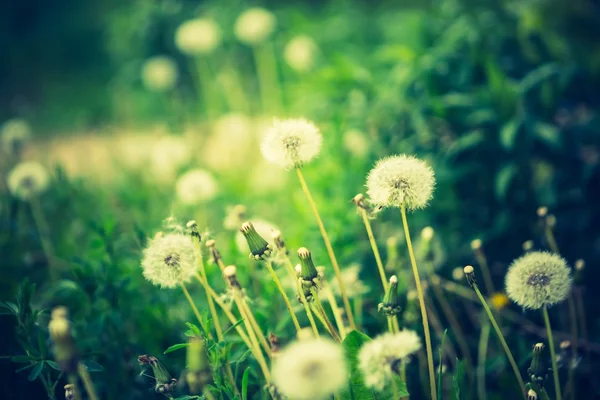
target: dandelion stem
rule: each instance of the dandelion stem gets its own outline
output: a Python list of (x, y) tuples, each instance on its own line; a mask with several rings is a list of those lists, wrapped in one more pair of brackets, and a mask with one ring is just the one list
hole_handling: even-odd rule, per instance
[(553, 376), (554, 381), (555, 391), (556, 400), (561, 400), (562, 398), (558, 370), (556, 357), (552, 332), (550, 321), (548, 313), (546, 306), (543, 306), (542, 310), (547, 333), (551, 359)]
[(355, 330), (356, 326), (350, 304), (341, 274), (340, 268), (337, 261), (335, 254), (326, 230), (314, 201), (300, 168), (296, 168), (297, 175), (303, 190), (306, 196), (310, 206), (316, 219), (330, 259), (339, 285), (341, 295), (348, 320), (351, 329)]
[(221, 84), (225, 98), (228, 104), (230, 111), (234, 111), (248, 113), (249, 109), (248, 102), (245, 95), (242, 84), (238, 76), (236, 71), (232, 66), (228, 64), (218, 77), (219, 83)]
[(489, 321), (485, 321), (482, 325), (480, 335), (478, 350), (477, 386), (478, 396), (480, 400), (487, 400), (486, 389), (486, 373), (485, 368), (486, 366), (487, 352), (489, 340), (489, 336), (491, 328)]
[(197, 86), (199, 86), (198, 90), (201, 91), (203, 106), (206, 115), (209, 120), (212, 120), (216, 113), (214, 106), (217, 99), (213, 94), (213, 90), (211, 85), (214, 80), (208, 63), (206, 59), (199, 56), (194, 59), (194, 61), (197, 73)]
[(317, 291), (313, 287), (312, 291), (313, 297), (315, 301), (314, 303), (316, 307), (317, 312), (318, 310), (317, 315), (321, 315), (320, 319), (324, 324), (327, 329), (331, 335), (337, 342), (342, 342), (334, 327), (326, 314), (318, 295)]
[(257, 75), (261, 92), (262, 100), (263, 112), (267, 112), (276, 113), (280, 111), (281, 105), (281, 91), (279, 87), (276, 58), (275, 60), (273, 46), (269, 43), (264, 43), (253, 48)]
[(198, 260), (199, 272), (198, 272), (203, 279), (199, 279), (199, 280), (205, 291), (207, 297), (207, 301), (211, 314), (217, 337), (219, 341), (223, 341), (223, 333), (221, 325), (219, 321), (219, 317), (216, 310), (212, 297), (209, 292), (209, 285), (206, 273), (205, 267), (200, 249), (200, 242), (196, 240), (196, 247), (198, 251)]
[(344, 323), (341, 315), (333, 292), (329, 286), (328, 286), (323, 289), (329, 303), (340, 335), (343, 341), (344, 337), (345, 339), (346, 333)]
[(69, 373), (68, 376), (68, 381), (71, 385), (73, 392), (73, 399), (76, 400), (82, 400), (80, 389), (78, 385), (77, 379), (77, 375), (73, 373)]
[(258, 324), (248, 303), (245, 299), (241, 297), (241, 293), (237, 290), (237, 295), (239, 299), (244, 310), (244, 313), (248, 319), (261, 345), (269, 357), (271, 356), (271, 350), (269, 345), (265, 338), (264, 334), (263, 334), (259, 325)]
[(39, 237), (42, 247), (42, 249), (47, 260), (49, 269), (50, 277), (55, 280), (58, 277), (56, 267), (54, 248), (50, 239), (50, 229), (43, 212), (38, 198), (36, 197), (30, 200), (30, 207), (34, 221), (37, 227)]
[(477, 284), (473, 283), (473, 288), (479, 299), (494, 329), (497, 335), (506, 354), (510, 364), (517, 379), (522, 393), (526, 399), (526, 388), (520, 373), (519, 369), (510, 349), (507, 344), (503, 334), (494, 317), (488, 305), (480, 291)]
[(495, 291), (494, 287), (493, 282), (487, 260), (485, 254), (481, 248), (476, 248), (474, 251), (475, 258), (480, 267), (483, 277), (484, 284), (487, 292), (488, 296), (491, 296)]
[(83, 364), (79, 363), (77, 368), (79, 376), (81, 378), (87, 393), (90, 400), (96, 400), (98, 399), (93, 382), (89, 374), (87, 368)]
[(212, 394), (208, 388), (204, 388), (203, 391), (203, 396), (208, 400), (215, 400), (215, 398), (213, 394)]
[(320, 336), (317, 325), (316, 325), (312, 312), (300, 283), (299, 279), (298, 282), (298, 293), (300, 294), (302, 303), (310, 323), (312, 329), (315, 336), (315, 338), (319, 338)]
[(205, 332), (207, 332), (209, 338), (213, 337), (211, 333), (204, 324), (202, 320), (202, 318), (192, 298), (187, 289), (183, 283), (180, 284), (180, 285), (184, 293), (186, 298), (192, 309), (200, 325)]
[(384, 268), (378, 248), (374, 236), (370, 221), (367, 214), (366, 210), (362, 207), (358, 207), (360, 211), (367, 233), (369, 240), (376, 262), (384, 291), (385, 293), (388, 287), (388, 283), (385, 272)]
[(436, 388), (432, 349), (430, 332), (423, 292), (410, 236), (406, 214), (406, 208), (404, 202), (401, 206), (401, 212), (405, 236), (414, 277), (419, 301), (425, 338), (429, 373), (429, 380), (432, 400), (436, 398), (437, 389)]
[(388, 325), (388, 329), (390, 333), (395, 333), (395, 330), (393, 324), (393, 317), (389, 316), (387, 318)]
[(289, 299), (281, 283), (274, 270), (270, 261), (267, 261), (265, 264), (282, 297), (283, 297), (284, 301), (296, 330), (298, 333), (301, 329), (301, 328), (297, 318), (293, 310)]

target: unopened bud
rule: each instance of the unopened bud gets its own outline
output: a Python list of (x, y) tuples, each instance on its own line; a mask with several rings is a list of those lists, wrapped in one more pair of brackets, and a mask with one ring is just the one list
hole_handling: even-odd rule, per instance
[(476, 281), (474, 273), (474, 268), (470, 265), (468, 265), (464, 267), (463, 271), (465, 275), (467, 281), (470, 286), (473, 287), (476, 285)]
[(532, 250), (534, 246), (534, 244), (533, 240), (527, 240), (522, 244), (522, 248), (524, 252), (528, 252)]
[(389, 317), (397, 315), (401, 310), (398, 293), (398, 279), (394, 274), (389, 281), (389, 285), (386, 291), (382, 302), (378, 306), (378, 311), (384, 314)]
[(582, 259), (578, 259), (577, 261), (576, 259), (574, 266), (576, 271), (582, 271), (585, 267), (585, 261)]
[(190, 235), (194, 238), (198, 240), (199, 243), (201, 240), (201, 236), (198, 230), (198, 226), (195, 220), (189, 220), (191, 221), (187, 222), (186, 226), (190, 232)]
[(530, 389), (529, 390), (527, 393), (527, 400), (538, 400), (538, 396), (536, 392), (534, 390)]
[(287, 255), (287, 249), (286, 251), (285, 243), (282, 237), (281, 231), (277, 230), (273, 230), (272, 233), (272, 237), (275, 245), (277, 249), (281, 250), (285, 250)]
[(548, 208), (544, 206), (542, 206), (537, 209), (537, 213), (538, 217), (542, 218), (546, 216), (548, 212)]
[(249, 257), (256, 260), (263, 259), (267, 258), (271, 253), (271, 248), (267, 241), (258, 233), (251, 222), (246, 222), (241, 225), (240, 230), (244, 236), (248, 244), (249, 248), (251, 252)]
[(235, 265), (229, 265), (223, 269), (223, 275), (228, 283), (230, 287), (234, 288), (241, 289), (241, 285), (238, 280), (237, 277), (237, 269)]
[(482, 246), (482, 241), (480, 239), (476, 239), (471, 241), (471, 249), (473, 250), (477, 250), (481, 248)]
[(544, 343), (536, 343), (533, 347), (531, 364), (527, 372), (528, 372), (531, 381), (539, 387), (542, 388), (545, 380), (547, 376), (547, 370), (544, 365), (544, 362), (542, 356), (544, 348)]
[(303, 247), (298, 250), (298, 256), (300, 260), (301, 270), (301, 277), (303, 280), (310, 281), (318, 277), (318, 272), (315, 267), (314, 263), (312, 259), (310, 251), (307, 248)]

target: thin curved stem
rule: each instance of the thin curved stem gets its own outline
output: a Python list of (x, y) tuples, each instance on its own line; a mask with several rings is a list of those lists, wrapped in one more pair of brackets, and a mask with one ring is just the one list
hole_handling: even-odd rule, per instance
[(257, 322), (249, 305), (245, 298), (242, 297), (241, 293), (237, 292), (241, 302), (241, 306), (244, 308), (244, 312), (250, 323), (261, 345), (269, 357), (271, 356), (271, 350), (269, 345), (260, 327)]
[(212, 297), (209, 293), (208, 285), (209, 285), (206, 273), (205, 268), (200, 249), (200, 243), (197, 243), (198, 255), (198, 260), (199, 272), (197, 272), (203, 279), (199, 280), (205, 291), (206, 296), (208, 305), (210, 310), (217, 337), (219, 341), (223, 341), (223, 332), (215, 306)]
[(316, 219), (330, 259), (339, 285), (341, 295), (348, 320), (351, 329), (356, 330), (356, 326), (354, 318), (341, 273), (333, 248), (326, 230), (315, 203), (300, 168), (296, 168), (297, 175), (303, 190), (306, 196), (310, 206)]
[(341, 338), (342, 340), (346, 337), (346, 332), (343, 320), (336, 302), (335, 296), (332, 290), (327, 284), (323, 289), (329, 304)]
[(477, 380), (477, 389), (478, 395), (480, 400), (487, 400), (486, 389), (486, 377), (485, 366), (487, 358), (487, 352), (489, 340), (489, 336), (491, 327), (490, 323), (487, 321), (482, 324), (478, 349), (478, 357)]
[(555, 391), (556, 400), (561, 400), (562, 398), (558, 369), (553, 338), (551, 326), (547, 308), (545, 305), (542, 309), (545, 324), (547, 333), (551, 359), (553, 376), (554, 381)]
[(266, 261), (265, 264), (282, 297), (284, 301), (296, 330), (298, 333), (301, 329), (301, 328), (297, 318), (293, 310), (289, 299), (279, 279), (274, 270), (270, 261)]
[(315, 308), (317, 312), (317, 315), (326, 328), (329, 332), (335, 341), (340, 343), (341, 340), (335, 329), (333, 325), (326, 314), (318, 295), (317, 291), (313, 288), (312, 290), (314, 301)]
[(437, 398), (437, 394), (435, 378), (435, 373), (433, 361), (433, 355), (429, 325), (422, 287), (411, 240), (406, 213), (405, 205), (403, 203), (401, 209), (401, 213), (405, 236), (406, 241), (409, 253), (410, 260), (415, 281), (420, 307), (425, 338), (429, 375), (429, 379), (431, 395), (432, 400)]
[(507, 356), (507, 357), (520, 386), (523, 397), (526, 398), (526, 388), (522, 378), (518, 367), (516, 362), (500, 328), (497, 323), (487, 303), (481, 293), (476, 283), (473, 287), (496, 333)]
[(186, 298), (192, 309), (200, 325), (205, 332), (207, 332), (209, 338), (213, 337), (211, 333), (204, 324), (202, 320), (202, 318), (190, 294), (184, 284), (185, 283), (181, 283), (180, 285), (184, 293)]
[(361, 214), (367, 233), (369, 240), (376, 262), (384, 291), (387, 291), (388, 286), (388, 282), (386, 276), (384, 267), (381, 258), (374, 236), (370, 221), (366, 211), (363, 207), (359, 207)]

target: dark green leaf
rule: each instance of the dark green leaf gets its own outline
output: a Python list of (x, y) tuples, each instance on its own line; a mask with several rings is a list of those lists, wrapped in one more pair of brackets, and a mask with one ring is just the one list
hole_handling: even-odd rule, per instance
[(44, 361), (42, 361), (40, 362), (35, 364), (33, 368), (30, 372), (28, 376), (28, 380), (30, 381), (34, 381), (41, 373), (43, 369), (44, 365)]
[(242, 396), (242, 400), (247, 400), (248, 383), (249, 379), (250, 367), (247, 367), (243, 374), (242, 381), (242, 390), (241, 394)]
[(104, 367), (98, 363), (92, 360), (83, 360), (82, 363), (90, 372), (96, 372), (103, 371), (104, 369)]
[(46, 363), (52, 368), (58, 371), (61, 371), (61, 369), (59, 365), (54, 361), (50, 360), (45, 360)]
[(508, 164), (503, 166), (501, 170), (497, 173), (495, 180), (495, 194), (498, 199), (503, 200), (506, 198), (508, 190), (513, 179), (517, 172), (517, 167), (513, 164)]
[(455, 373), (453, 377), (453, 384), (455, 399), (457, 400), (461, 400), (465, 397), (461, 388), (464, 387), (464, 376), (465, 370), (464, 366), (465, 364), (465, 360), (459, 361), (457, 357), (456, 362), (456, 369)]
[(511, 150), (514, 148), (517, 136), (521, 125), (521, 120), (513, 119), (505, 124), (501, 129), (500, 134), (500, 142), (506, 150)]
[(243, 318), (239, 320), (238, 321), (223, 332), (223, 335), (227, 334), (229, 332), (237, 326), (242, 323), (244, 319)]
[(20, 355), (11, 358), (11, 361), (17, 363), (27, 363), (36, 360), (34, 357), (26, 355)]

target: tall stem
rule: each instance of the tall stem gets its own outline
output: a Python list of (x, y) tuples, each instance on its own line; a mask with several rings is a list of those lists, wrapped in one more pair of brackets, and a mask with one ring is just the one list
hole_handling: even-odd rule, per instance
[(319, 318), (323, 323), (335, 341), (342, 342), (334, 327), (326, 314), (318, 295), (317, 291), (313, 287), (312, 291), (314, 300), (315, 307), (317, 311), (317, 315), (321, 314)]
[(356, 326), (349, 300), (341, 274), (340, 268), (328, 235), (317, 208), (300, 168), (296, 168), (297, 175), (304, 192), (315, 217), (325, 244), (328, 254), (332, 264), (340, 290), (341, 295), (348, 320), (351, 329), (356, 331)]
[(558, 369), (553, 338), (551, 326), (547, 308), (545, 305), (542, 309), (545, 324), (547, 333), (551, 359), (553, 376), (554, 381), (555, 391), (556, 400), (561, 400), (562, 398), (560, 384)]
[(43, 252), (47, 260), (49, 269), (50, 277), (54, 279), (58, 278), (58, 272), (56, 268), (56, 262), (54, 248), (50, 239), (50, 229), (43, 212), (38, 198), (34, 198), (30, 200), (30, 207), (34, 221), (36, 225)]
[(485, 368), (487, 356), (487, 352), (489, 340), (489, 336), (491, 327), (490, 323), (486, 321), (486, 322), (482, 324), (478, 349), (478, 357), (477, 380), (477, 389), (478, 395), (480, 400), (487, 400), (486, 389), (486, 375)]
[(93, 382), (86, 368), (83, 364), (79, 363), (77, 369), (80, 377), (88, 394), (89, 400), (96, 400), (98, 399)]
[(217, 335), (218, 341), (223, 341), (223, 332), (215, 306), (212, 297), (209, 292), (209, 285), (204, 264), (200, 247), (200, 242), (196, 240), (196, 247), (198, 251), (198, 258), (199, 274), (204, 279), (199, 280), (205, 291), (210, 312), (211, 312), (212, 319)]
[(432, 400), (437, 398), (437, 394), (435, 378), (435, 373), (433, 361), (433, 355), (429, 325), (422, 287), (415, 257), (409, 231), (405, 206), (403, 203), (401, 209), (402, 220), (404, 229), (405, 237), (409, 253), (410, 260), (415, 281), (420, 307), (425, 338), (429, 375), (429, 380)]
[(74, 400), (82, 400), (81, 392), (77, 381), (77, 375), (73, 373), (69, 373), (68, 376), (68, 382), (72, 385), (73, 395)]
[(251, 309), (246, 299), (242, 298), (241, 294), (238, 290), (238, 296), (240, 299), (242, 307), (244, 308), (244, 312), (256, 334), (257, 337), (261, 345), (269, 357), (271, 356), (271, 350), (269, 345), (260, 327), (257, 322)]
[(497, 335), (506, 354), (510, 364), (517, 379), (522, 393), (523, 397), (526, 398), (526, 388), (520, 373), (519, 369), (510, 349), (507, 344), (503, 334), (494, 317), (487, 303), (481, 293), (477, 285), (478, 284), (473, 284), (473, 287)]
[(301, 328), (297, 318), (293, 310), (289, 299), (281, 283), (274, 270), (270, 261), (267, 261), (265, 264), (282, 297), (284, 301), (290, 315), (293, 323), (297, 332), (300, 332)]
[(262, 97), (263, 112), (277, 113), (281, 111), (281, 93), (279, 81), (279, 75), (277, 69), (277, 62), (273, 52), (273, 47), (270, 43), (266, 42), (253, 48), (256, 66), (256, 70)]
[(295, 272), (291, 261), (288, 255), (286, 255), (284, 264), (294, 282), (296, 282), (296, 288), (297, 292), (302, 304), (314, 334), (315, 338), (319, 338), (318, 328), (315, 322), (311, 311), (305, 296), (299, 280)]
[(209, 338), (213, 337), (211, 333), (204, 324), (202, 320), (201, 316), (192, 298), (187, 289), (183, 283), (180, 284), (180, 285), (184, 293), (186, 298), (192, 309), (199, 323), (203, 330), (207, 332)]
[(383, 264), (381, 258), (374, 236), (369, 218), (365, 209), (361, 207), (357, 207), (360, 209), (361, 214), (367, 233), (369, 240), (376, 262), (384, 291), (384, 293), (386, 292), (388, 287), (388, 283), (385, 272)]
[(336, 300), (333, 292), (329, 286), (325, 286), (323, 290), (329, 303), (331, 309), (340, 335), (343, 341), (346, 335), (346, 332), (343, 320), (338, 308)]

